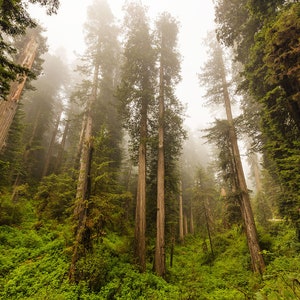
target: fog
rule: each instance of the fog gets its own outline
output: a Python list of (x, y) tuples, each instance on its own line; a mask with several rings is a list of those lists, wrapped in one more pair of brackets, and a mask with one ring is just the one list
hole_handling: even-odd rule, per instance
[[(182, 57), (181, 71), (182, 80), (177, 89), (177, 95), (181, 102), (186, 105), (186, 112), (185, 125), (193, 131), (197, 131), (201, 128), (207, 127), (208, 122), (212, 120), (211, 112), (203, 106), (204, 102), (203, 98), (204, 92), (199, 85), (197, 75), (205, 61), (206, 55), (206, 48), (203, 41), (208, 31), (212, 30), (214, 26), (214, 20), (213, 3), (209, 0), (201, 1), (195, 0), (179, 1), (144, 0), (140, 2), (147, 6), (149, 10), (149, 16), (153, 21), (162, 11), (168, 11), (180, 22), (179, 35), (179, 51)], [(83, 25), (86, 21), (86, 11), (88, 6), (92, 4), (93, 0), (78, 1), (66, 0), (62, 0), (57, 15), (47, 16), (44, 9), (40, 8), (35, 5), (30, 8), (31, 13), (46, 30), (45, 35), (47, 37), (50, 53), (61, 53), (62, 59), (67, 59), (68, 63), (72, 63), (76, 57), (84, 52), (83, 31)], [(110, 0), (109, 4), (118, 23), (121, 24), (123, 15), (122, 8), (126, 0)]]

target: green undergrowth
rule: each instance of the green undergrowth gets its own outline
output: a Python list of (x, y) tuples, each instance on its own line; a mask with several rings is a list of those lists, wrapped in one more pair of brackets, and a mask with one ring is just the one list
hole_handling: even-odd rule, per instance
[(132, 263), (131, 247), (131, 239), (127, 237), (122, 237), (110, 232), (95, 244), (93, 252), (89, 254), (78, 262), (82, 280), (77, 284), (71, 284), (68, 280), (68, 272), (72, 251), (72, 240), (70, 228), (66, 225), (58, 225), (53, 223), (49, 225), (32, 223), (20, 225), (13, 227), (5, 225), (0, 226), (0, 299), (49, 299), (53, 300), (76, 299), (175, 299), (181, 300), (196, 299), (265, 299), (269, 300), (286, 299), (300, 299), (299, 244), (295, 240), (292, 230), (284, 226), (259, 234), (267, 267), (266, 271), (263, 276), (253, 275), (250, 268), (250, 260), (244, 235), (239, 228), (234, 228), (223, 233), (214, 235), (212, 241), (213, 254), (209, 242), (196, 236), (187, 237), (183, 245), (177, 245), (174, 250), (173, 267), (169, 266), (170, 254), (166, 255), (168, 268), (166, 279), (155, 276), (152, 271), (152, 264), (148, 264), (147, 272), (141, 275)]

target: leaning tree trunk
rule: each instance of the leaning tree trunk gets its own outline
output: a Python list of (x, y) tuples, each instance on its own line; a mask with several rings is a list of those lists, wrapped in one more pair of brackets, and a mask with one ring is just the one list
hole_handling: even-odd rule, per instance
[(99, 70), (99, 65), (95, 65), (92, 92), (90, 97), (86, 114), (86, 118), (82, 119), (85, 125), (83, 141), (83, 145), (81, 151), (80, 163), (75, 205), (73, 217), (76, 223), (75, 232), (75, 239), (73, 247), (73, 252), (69, 274), (70, 281), (74, 282), (78, 282), (78, 275), (76, 271), (76, 263), (89, 247), (89, 232), (87, 226), (88, 207), (90, 194), (90, 175), (92, 155), (93, 150), (92, 127), (93, 123), (92, 116), (92, 109), (97, 97), (98, 76)]
[(227, 83), (225, 69), (222, 57), (222, 53), (221, 48), (219, 48), (220, 54), (220, 58), (222, 70), (222, 79), (223, 93), (224, 99), (227, 118), (229, 125), (229, 136), (231, 143), (235, 168), (237, 179), (239, 191), (241, 195), (240, 199), (240, 207), (245, 227), (246, 234), (249, 251), (250, 252), (252, 268), (254, 272), (261, 273), (265, 270), (265, 266), (262, 254), (259, 245), (257, 231), (251, 206), (250, 199), (242, 165), (238, 144), (236, 132), (234, 125), (229, 94), (227, 87), (228, 85)]
[(158, 158), (157, 181), (157, 218), (156, 222), (157, 228), (156, 236), (155, 259), (154, 261), (155, 265), (155, 272), (160, 276), (164, 277), (166, 272), (165, 259), (165, 188), (164, 183), (165, 177), (164, 138), (164, 113), (165, 109), (164, 98), (164, 77), (163, 79), (164, 69), (161, 61), (160, 69), (159, 104), (158, 134)]
[(145, 272), (146, 268), (146, 242), (145, 238), (146, 224), (146, 150), (147, 128), (147, 103), (144, 98), (142, 105), (141, 111), (140, 132), (140, 142), (138, 156), (138, 173), (137, 196), (136, 210), (135, 221), (135, 254), (137, 258), (137, 262), (139, 266), (141, 272)]
[[(17, 80), (11, 84), (10, 91), (6, 101), (0, 101), (0, 153), (4, 149), (6, 140), (13, 120), (16, 113), (21, 94), (24, 88), (27, 77), (25, 74), (23, 77), (17, 78)], [(35, 36), (32, 35), (24, 50), (21, 54), (19, 60), (18, 58), (18, 63), (22, 66), (31, 69), (37, 52), (38, 47), (38, 43)]]

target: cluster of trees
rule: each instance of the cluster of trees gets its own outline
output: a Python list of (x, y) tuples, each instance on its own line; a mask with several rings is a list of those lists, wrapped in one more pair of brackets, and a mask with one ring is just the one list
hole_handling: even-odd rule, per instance
[[(127, 2), (121, 32), (106, 0), (95, 0), (88, 9), (85, 30), (86, 51), (76, 63), (76, 72), (70, 72), (69, 67), (56, 55), (45, 54), (47, 47), (41, 28), (29, 17), (24, 1), (3, 1), (0, 8), (1, 43), (0, 52), (0, 169), (0, 224), (12, 225), (21, 222), (21, 215), (18, 211), (26, 198), (35, 209), (35, 228), (43, 227), (46, 222), (57, 222), (72, 225), (72, 237), (69, 274), (70, 282), (89, 281), (94, 269), (88, 270), (84, 264), (108, 232), (131, 237), (131, 261), (137, 265), (140, 272), (145, 272), (150, 261), (156, 274), (164, 278), (167, 273), (167, 250), (170, 249), (170, 266), (175, 241), (183, 242), (188, 233), (197, 234), (209, 242), (210, 256), (214, 258), (213, 234), (238, 224), (244, 229), (254, 273), (264, 273), (265, 264), (255, 221), (265, 225), (271, 217), (284, 217), (293, 222), (300, 240), (299, 195), (299, 136), (300, 132), (299, 65), (300, 7), (298, 1), (266, 1), (262, 4), (256, 1), (244, 0), (238, 4), (231, 0), (220, 0), (215, 2), (217, 30), (208, 37), (209, 57), (199, 76), (200, 84), (207, 87), (207, 102), (209, 106), (223, 105), (226, 119), (216, 119), (213, 127), (206, 130), (206, 139), (215, 146), (213, 164), (206, 164), (207, 153), (201, 152), (190, 132), (186, 142), (187, 132), (183, 126), (184, 109), (174, 91), (180, 80), (180, 56), (177, 49), (178, 23), (169, 13), (162, 13), (152, 25), (147, 15), (147, 9), (141, 4)], [(249, 150), (249, 159), (256, 183), (256, 209), (252, 210), (249, 190), (247, 186), (237, 138), (243, 138)], [(46, 6), (49, 13), (55, 13), (58, 8), (58, 1), (32, 1)], [(240, 100), (242, 115), (234, 119), (232, 109), (233, 98)], [(257, 154), (263, 157), (263, 173), (259, 169)]]
[(300, 232), (299, 223), (300, 219), (299, 210), (300, 201), (299, 196), (299, 119), (300, 115), (299, 104), (299, 61), (300, 57), (299, 48), (299, 17), (300, 7), (298, 1), (265, 1), (261, 4), (257, 1), (242, 1), (238, 7), (233, 1), (216, 1), (216, 11), (217, 33), (218, 38), (224, 45), (233, 49), (234, 59), (240, 66), (240, 72), (236, 91), (241, 97), (244, 119), (242, 123), (244, 129), (252, 139), (252, 149), (263, 154), (263, 167), (271, 176), (274, 186), (278, 185), (277, 205), (281, 214), (291, 220), (295, 226), (298, 237)]
[[(137, 4), (129, 4), (125, 9), (122, 43), (119, 38), (121, 34), (107, 1), (95, 1), (89, 9), (85, 26), (86, 51), (78, 63), (76, 75), (70, 74), (65, 63), (54, 55), (44, 55), (43, 73), (34, 83), (34, 92), (25, 83), (26, 76), (20, 80), (16, 76), (23, 76), (20, 69), (8, 79), (14, 80), (7, 98), (0, 104), (14, 106), (14, 112), (8, 121), (6, 107), (0, 108), (3, 115), (2, 121), (6, 130), (2, 132), (1, 163), (2, 167), (1, 182), (2, 189), (12, 192), (11, 200), (14, 204), (27, 186), (36, 196), (38, 214), (42, 220), (44, 216), (60, 220), (70, 216), (74, 225), (74, 241), (69, 278), (77, 283), (81, 276), (76, 263), (93, 249), (93, 244), (105, 233), (105, 229), (116, 215), (119, 221), (126, 215), (121, 223), (135, 221), (135, 256), (141, 271), (146, 270), (146, 223), (149, 228), (158, 227), (149, 235), (156, 240), (154, 266), (155, 272), (161, 276), (165, 276), (165, 206), (170, 206), (170, 211), (175, 210), (178, 185), (178, 161), (185, 133), (183, 126), (183, 108), (175, 95), (175, 88), (180, 79), (180, 59), (177, 49), (178, 22), (166, 12), (159, 16), (152, 30), (146, 8)], [(11, 47), (17, 49), (16, 57), (26, 57), (12, 62), (26, 72), (36, 74), (42, 69), (40, 55), (47, 50), (39, 28), (26, 31), (24, 26), (21, 37), (24, 41), (18, 44), (17, 37)], [(13, 86), (17, 85), (18, 97), (11, 97)], [(66, 191), (62, 191), (67, 181), (73, 185)], [(136, 193), (136, 204), (130, 202)], [(29, 46), (32, 39), (35, 47)], [(22, 106), (19, 101), (22, 92)], [(136, 187), (131, 183), (137, 181)], [(51, 186), (58, 188), (55, 192)], [(69, 199), (74, 196), (75, 202)], [(34, 26), (33, 22), (26, 26)], [(3, 56), (9, 58), (6, 52)], [(3, 90), (3, 99), (6, 94)]]

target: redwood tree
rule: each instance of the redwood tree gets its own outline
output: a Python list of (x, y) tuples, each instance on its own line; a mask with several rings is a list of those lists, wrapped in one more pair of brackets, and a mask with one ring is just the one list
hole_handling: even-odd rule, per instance
[(153, 47), (153, 39), (150, 33), (148, 21), (146, 15), (146, 10), (142, 5), (132, 3), (127, 5), (124, 26), (126, 30), (124, 50), (124, 62), (121, 73), (121, 82), (118, 91), (118, 97), (120, 101), (120, 111), (123, 117), (123, 122), (124, 126), (128, 131), (131, 138), (130, 142), (133, 150), (132, 155), (138, 163), (138, 174), (135, 221), (135, 255), (141, 272), (144, 272), (146, 267), (146, 239), (145, 235), (146, 227), (146, 156), (148, 132), (148, 120), (149, 106), (153, 103), (154, 97), (155, 75), (155, 53)]
[(253, 214), (250, 202), (249, 192), (247, 187), (239, 150), (237, 136), (233, 118), (227, 77), (222, 51), (220, 44), (211, 35), (210, 44), (211, 56), (209, 61), (206, 64), (200, 77), (201, 82), (210, 87), (210, 94), (211, 100), (215, 100), (219, 104), (222, 100), (225, 107), (228, 125), (228, 133), (232, 154), (234, 170), (236, 178), (237, 186), (240, 197), (239, 203), (244, 223), (247, 238), (248, 246), (251, 258), (252, 268), (254, 272), (262, 273), (265, 268), (264, 261), (261, 253)]
[[(177, 104), (177, 100), (174, 94), (175, 87), (180, 78), (179, 71), (180, 71), (179, 56), (177, 52), (177, 42), (178, 26), (176, 20), (167, 13), (163, 13), (159, 18), (156, 24), (157, 45), (159, 56), (159, 87), (158, 104), (159, 108), (158, 115), (158, 147), (157, 170), (157, 212), (156, 223), (157, 227), (156, 234), (155, 261), (155, 270), (158, 275), (164, 276), (166, 271), (165, 260), (165, 176), (165, 158), (168, 154), (164, 145), (165, 141), (165, 135), (175, 134), (166, 131), (166, 123), (168, 121), (168, 115), (173, 114), (178, 117)], [(176, 142), (169, 146), (176, 148)], [(167, 114), (165, 114), (166, 107), (167, 105)], [(175, 159), (176, 156), (171, 159)], [(172, 120), (170, 123), (173, 124)]]

